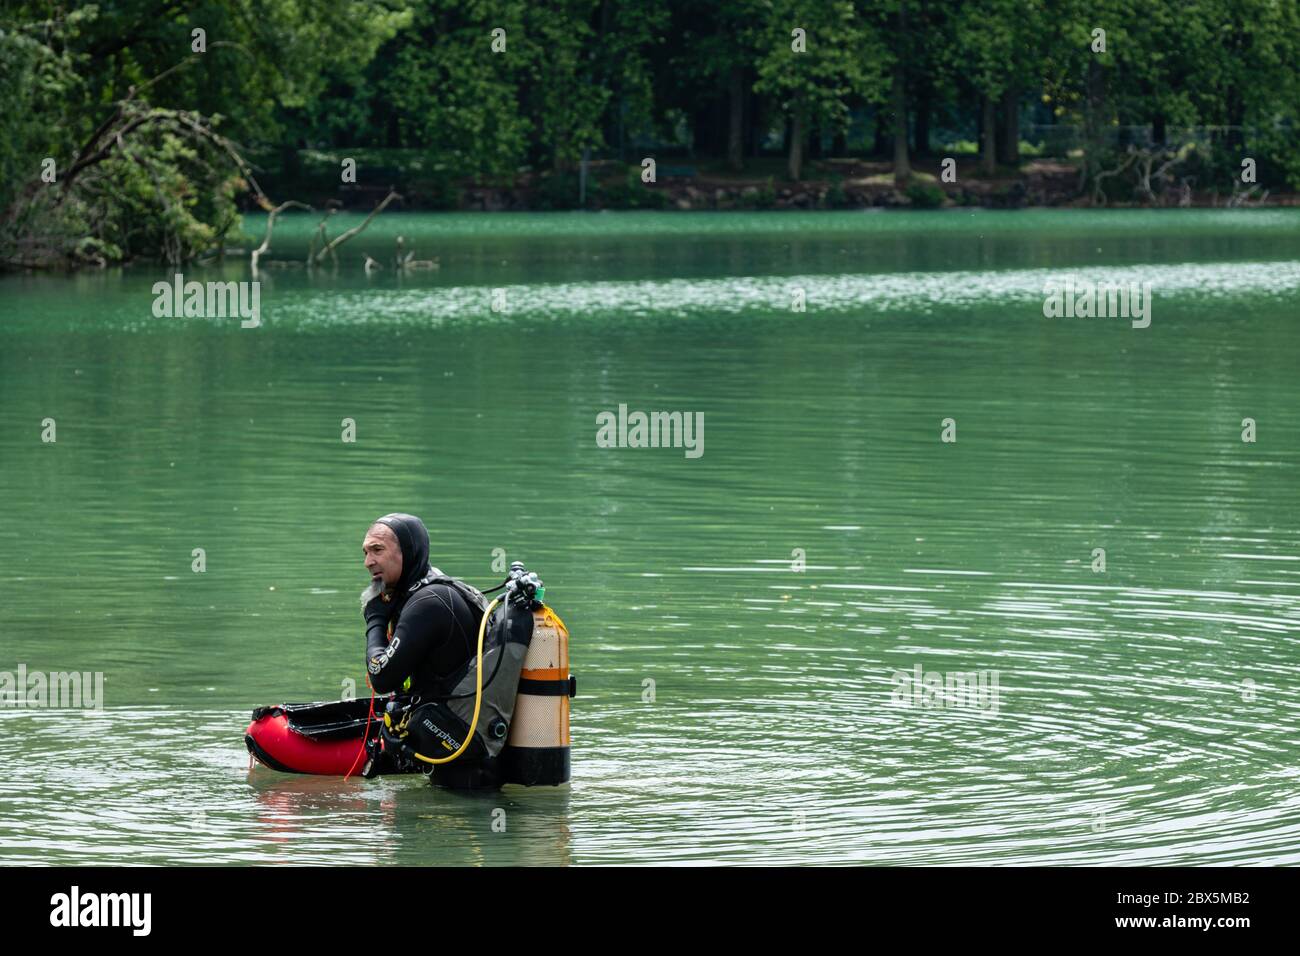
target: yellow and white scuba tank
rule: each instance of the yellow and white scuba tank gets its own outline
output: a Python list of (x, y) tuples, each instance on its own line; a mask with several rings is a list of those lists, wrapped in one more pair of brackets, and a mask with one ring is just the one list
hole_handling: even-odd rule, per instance
[(524, 657), (509, 733), (502, 756), (503, 782), (527, 785), (556, 785), (568, 782), (571, 777), (570, 698), (576, 695), (576, 679), (569, 673), (568, 630), (551, 608), (544, 605), (534, 612), (532, 640)]

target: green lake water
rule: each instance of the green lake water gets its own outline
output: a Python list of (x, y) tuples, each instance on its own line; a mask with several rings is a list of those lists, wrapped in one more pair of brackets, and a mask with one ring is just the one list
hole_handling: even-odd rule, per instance
[[(151, 286), (176, 270), (147, 266), (77, 275), (0, 277), (0, 670), (103, 672), (102, 710), (0, 706), (0, 863), (623, 864), (627, 863), (1300, 864), (1300, 211), (952, 211), (929, 213), (386, 215), (342, 250), (338, 271), (300, 267), (315, 218), (282, 218), (260, 280), (261, 326), (244, 330), (235, 318), (155, 318)], [(426, 520), (435, 564), (484, 588), (499, 582), (494, 555), (535, 567), (573, 636), (572, 784), (471, 796), (432, 789), (420, 776), (341, 781), (250, 770), (242, 736), (253, 705), (338, 698), (363, 679), (361, 538), (373, 517), (401, 509)], [(1069, 274), (1086, 281), (1151, 283), (1151, 320), (1043, 317), (1044, 281)], [(598, 447), (597, 415), (619, 408), (703, 414), (703, 449)], [(985, 695), (902, 696), (901, 675), (983, 674)], [(246, 255), (183, 270), (188, 280), (250, 280)], [(439, 269), (393, 274), (396, 235)], [(366, 276), (363, 251), (387, 268)], [(338, 215), (332, 235), (362, 217)]]

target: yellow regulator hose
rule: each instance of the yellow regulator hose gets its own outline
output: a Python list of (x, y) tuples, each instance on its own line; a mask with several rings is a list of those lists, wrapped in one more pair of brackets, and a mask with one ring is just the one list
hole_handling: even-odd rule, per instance
[(483, 650), (486, 625), (494, 609), (502, 601), (499, 596), (490, 603), (481, 620), (477, 641), (476, 694), (474, 710), (465, 738), (459, 749), (449, 756), (438, 758), (431, 758), (412, 751), (416, 758), (428, 764), (445, 764), (455, 759), (465, 751), (473, 737), (480, 711), (482, 696), (483, 666)]

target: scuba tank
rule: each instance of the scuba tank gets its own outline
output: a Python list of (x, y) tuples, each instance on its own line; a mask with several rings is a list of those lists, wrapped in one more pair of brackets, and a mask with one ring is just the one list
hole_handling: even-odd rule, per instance
[(515, 714), (502, 757), (504, 782), (526, 785), (556, 785), (568, 782), (571, 776), (569, 701), (576, 693), (576, 680), (569, 672), (567, 628), (550, 607), (544, 606), (534, 613), (533, 637), (524, 659), (515, 706)]
[[(558, 770), (552, 755), (541, 773), (529, 763), (525, 768), (528, 781), (506, 771), (517, 764), (516, 759), (502, 760), (508, 739), (515, 740), (512, 728), (525, 660), (537, 632), (542, 633), (546, 647), (555, 646), (555, 614), (541, 602), (545, 589), (537, 575), (515, 561), (503, 586), (505, 593), (487, 606), (480, 624), (476, 653), (451, 680), (452, 690), (443, 696), (392, 700), (387, 703), (379, 736), (366, 744), (369, 758), (361, 774), (367, 778), (386, 772), (420, 769), (432, 775), (434, 782), (457, 788), (497, 787), (504, 782), (562, 783), (569, 778), (567, 701), (564, 697), (564, 757), (562, 770)], [(567, 676), (567, 630), (564, 645)]]

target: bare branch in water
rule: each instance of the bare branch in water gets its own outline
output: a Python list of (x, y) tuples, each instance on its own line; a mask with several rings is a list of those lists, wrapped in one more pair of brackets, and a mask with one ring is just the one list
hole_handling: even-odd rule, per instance
[(390, 189), (388, 194), (371, 212), (362, 223), (346, 231), (330, 242), (310, 259), (311, 264), (319, 264), (327, 254), (336, 261), (335, 250), (341, 245), (364, 230), (376, 216), (380, 213), (393, 201), (401, 198), (398, 193)]
[(252, 251), (250, 261), (252, 273), (256, 276), (260, 257), (269, 250), (276, 218), (279, 213), (290, 207), (294, 207), (309, 211), (312, 207), (300, 202), (291, 200), (280, 204), (269, 211), (265, 236), (260, 246)]

